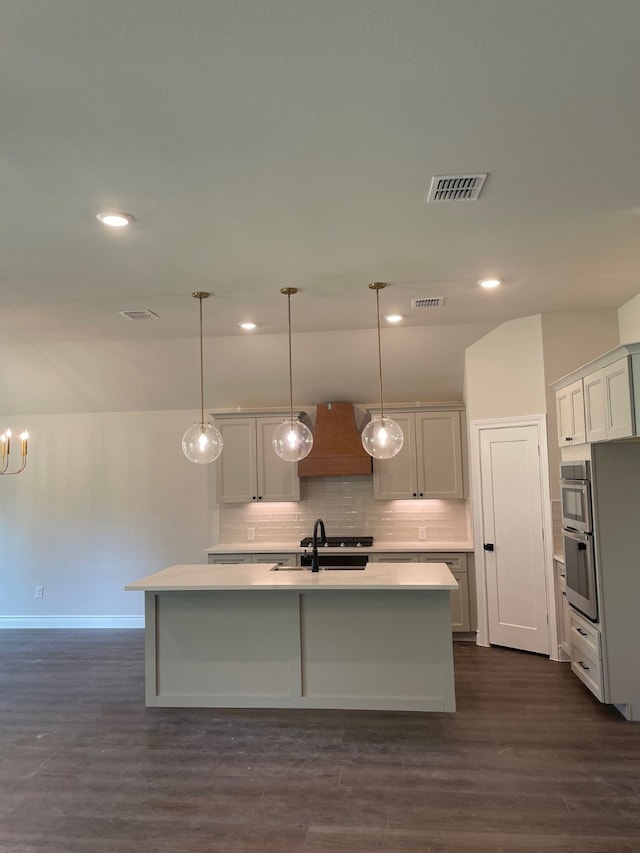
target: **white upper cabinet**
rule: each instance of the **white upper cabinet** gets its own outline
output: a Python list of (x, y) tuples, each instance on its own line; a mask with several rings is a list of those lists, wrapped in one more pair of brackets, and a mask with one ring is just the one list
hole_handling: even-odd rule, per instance
[(300, 501), (300, 490), (296, 463), (286, 462), (277, 456), (272, 446), (273, 431), (282, 423), (282, 417), (240, 417), (219, 419), (216, 424), (223, 437), (223, 453), (217, 461), (217, 498), (219, 503), (243, 503), (255, 501)]
[(628, 357), (624, 357), (609, 365), (598, 370), (584, 378), (585, 398), (585, 417), (587, 425), (587, 441), (592, 442), (608, 439), (626, 438), (634, 435), (634, 414), (632, 404), (632, 388)]
[(561, 447), (585, 442), (592, 443), (636, 436), (640, 418), (640, 344), (625, 344), (593, 361), (553, 384), (556, 391), (558, 442)]
[(565, 446), (585, 443), (586, 439), (583, 386), (583, 381), (580, 379), (556, 392), (556, 403), (558, 434), (558, 446)]
[(390, 460), (373, 459), (373, 474), (374, 498), (390, 500), (399, 499), (443, 499), (464, 497), (461, 411), (436, 411), (387, 411), (388, 415), (398, 422), (404, 432), (404, 442), (401, 451)]

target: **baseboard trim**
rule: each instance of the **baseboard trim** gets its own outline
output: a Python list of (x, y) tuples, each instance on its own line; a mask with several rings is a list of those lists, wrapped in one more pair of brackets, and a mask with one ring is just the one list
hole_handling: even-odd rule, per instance
[(99, 616), (95, 615), (67, 616), (57, 615), (55, 616), (0, 616), (0, 629), (129, 629), (137, 629), (144, 628), (144, 616), (113, 615)]

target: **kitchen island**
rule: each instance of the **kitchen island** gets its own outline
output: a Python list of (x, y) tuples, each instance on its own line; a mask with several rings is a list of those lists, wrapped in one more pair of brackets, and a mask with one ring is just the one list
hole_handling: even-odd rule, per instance
[(417, 564), (376, 562), (358, 570), (312, 572), (259, 563), (232, 566), (176, 565), (127, 585), (125, 589), (145, 592), (145, 693), (147, 706), (176, 707), (233, 707), (359, 709), (417, 711), (456, 711), (449, 595), (458, 585), (445, 563)]

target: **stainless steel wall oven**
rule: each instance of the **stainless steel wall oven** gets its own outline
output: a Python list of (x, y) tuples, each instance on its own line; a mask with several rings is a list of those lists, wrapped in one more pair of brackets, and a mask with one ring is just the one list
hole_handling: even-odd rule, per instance
[(567, 599), (571, 605), (592, 621), (598, 622), (595, 552), (593, 534), (593, 520), (589, 461), (561, 463), (561, 478), (560, 483), (562, 514), (562, 531), (566, 573)]

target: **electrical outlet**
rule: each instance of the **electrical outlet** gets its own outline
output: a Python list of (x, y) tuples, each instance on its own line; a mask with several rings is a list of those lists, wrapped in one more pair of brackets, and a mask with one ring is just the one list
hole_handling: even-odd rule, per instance
[(42, 586), (36, 586), (35, 589), (35, 598), (38, 599), (42, 599), (44, 595), (44, 587)]
[(252, 541), (255, 540), (255, 528), (253, 528), (249, 527), (248, 529), (247, 527), (247, 536), (248, 540)]
[(420, 526), (422, 527), (418, 527), (418, 536), (419, 540), (426, 540), (427, 538), (427, 530), (425, 526)]

